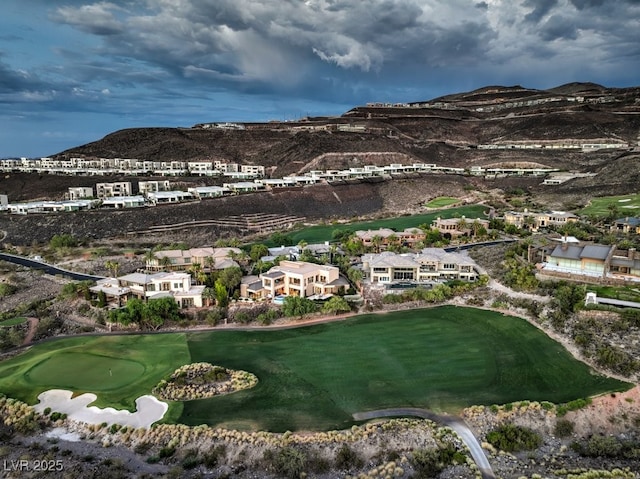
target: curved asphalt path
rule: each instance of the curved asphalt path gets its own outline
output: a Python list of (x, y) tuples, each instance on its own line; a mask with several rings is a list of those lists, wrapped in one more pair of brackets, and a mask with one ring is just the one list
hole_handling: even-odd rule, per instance
[(463, 420), (452, 416), (440, 415), (424, 409), (414, 408), (394, 408), (362, 412), (353, 414), (353, 418), (358, 421), (361, 421), (383, 417), (403, 417), (407, 416), (418, 417), (431, 420), (435, 422), (443, 423), (453, 429), (459, 436), (467, 446), (482, 475), (483, 479), (497, 479), (486, 456), (480, 444), (467, 425)]
[(63, 276), (78, 281), (95, 281), (105, 278), (101, 276), (97, 276), (70, 271), (57, 267), (45, 262), (21, 256), (5, 253), (0, 253), (0, 260), (2, 260), (10, 262), (35, 269), (41, 270), (48, 274), (55, 276)]

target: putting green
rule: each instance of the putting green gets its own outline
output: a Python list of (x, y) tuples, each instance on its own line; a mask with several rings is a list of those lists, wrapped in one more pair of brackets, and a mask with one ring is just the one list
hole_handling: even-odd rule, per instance
[(62, 352), (62, 353), (50, 356), (37, 364), (25, 373), (25, 380), (36, 387), (45, 387), (100, 392), (114, 390), (136, 381), (145, 373), (146, 369), (142, 363), (132, 360), (81, 352)]

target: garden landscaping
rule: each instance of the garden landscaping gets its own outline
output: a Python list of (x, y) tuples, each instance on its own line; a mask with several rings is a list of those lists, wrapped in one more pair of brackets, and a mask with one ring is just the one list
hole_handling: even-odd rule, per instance
[(196, 401), (170, 402), (169, 410), (163, 421), (271, 431), (343, 429), (353, 425), (353, 412), (392, 407), (420, 407), (435, 411), (456, 413), (465, 407), (476, 404), (503, 404), (521, 400), (565, 402), (605, 392), (630, 389), (630, 384), (595, 374), (584, 364), (574, 359), (562, 346), (522, 319), (473, 308), (445, 306), (436, 308), (359, 316), (345, 321), (282, 330), (219, 330), (208, 332), (70, 338), (41, 344), (0, 364), (0, 392), (33, 404), (41, 392), (56, 388), (69, 389), (77, 393), (98, 392), (97, 405), (133, 410), (138, 397), (151, 392), (158, 383), (186, 364), (204, 362), (254, 374), (259, 380), (255, 387)]

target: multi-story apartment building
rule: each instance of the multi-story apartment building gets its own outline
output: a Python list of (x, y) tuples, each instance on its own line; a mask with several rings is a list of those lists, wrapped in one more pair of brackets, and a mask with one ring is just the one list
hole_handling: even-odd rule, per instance
[(170, 191), (171, 187), (169, 180), (150, 180), (146, 181), (138, 181), (138, 188), (139, 194), (144, 195), (154, 192), (166, 191)]

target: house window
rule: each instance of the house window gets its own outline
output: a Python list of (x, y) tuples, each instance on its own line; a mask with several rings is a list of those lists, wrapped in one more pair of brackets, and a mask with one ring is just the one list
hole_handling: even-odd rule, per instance
[(155, 286), (155, 284), (150, 284), (148, 285), (147, 286), (147, 291), (153, 292), (156, 291)]
[(396, 268), (394, 271), (393, 275), (393, 279), (396, 280), (414, 280), (415, 278), (415, 270), (412, 268)]
[(174, 283), (173, 286), (174, 290), (180, 290), (182, 285), (181, 283)]
[(373, 269), (374, 274), (375, 273), (385, 273), (389, 270), (387, 268), (375, 267)]
[(456, 264), (448, 263), (444, 263), (442, 269), (447, 270), (455, 270), (456, 268)]
[(170, 291), (170, 283), (168, 282), (164, 282), (162, 283), (161, 284), (161, 290), (164, 291)]

